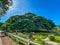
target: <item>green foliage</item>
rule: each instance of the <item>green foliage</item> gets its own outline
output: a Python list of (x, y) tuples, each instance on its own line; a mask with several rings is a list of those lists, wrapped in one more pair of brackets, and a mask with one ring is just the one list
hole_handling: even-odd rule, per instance
[(0, 23), (0, 27), (2, 24), (4, 23)]
[(0, 0), (0, 16), (1, 16), (6, 13), (9, 8), (9, 6), (13, 5), (12, 4), (12, 0)]
[(51, 41), (55, 41), (55, 36), (49, 36), (49, 38)]
[(0, 23), (0, 29), (1, 27), (3, 23)]
[(34, 35), (34, 39), (32, 39), (33, 42), (43, 45), (45, 45), (45, 41), (41, 40), (45, 37), (43, 36)]
[(60, 36), (55, 36), (55, 41), (60, 43)]
[[(52, 21), (40, 16), (38, 16), (32, 13), (27, 13), (23, 15), (18, 15), (10, 17), (2, 26), (3, 27), (8, 30), (8, 29), (14, 31), (16, 30), (21, 31), (31, 32), (32, 31), (44, 29), (49, 30), (53, 29), (55, 26), (55, 25)], [(3, 29), (3, 28), (2, 27), (2, 29)]]
[(54, 35), (56, 36), (51, 36), (48, 38), (52, 41), (54, 41), (60, 43), (60, 36), (58, 36)]

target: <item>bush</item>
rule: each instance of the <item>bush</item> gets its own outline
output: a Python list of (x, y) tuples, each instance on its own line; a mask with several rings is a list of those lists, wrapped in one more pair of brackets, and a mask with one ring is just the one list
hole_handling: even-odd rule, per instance
[(56, 42), (60, 43), (60, 36), (55, 36)]
[(49, 38), (51, 41), (55, 41), (55, 37), (53, 36), (49, 36)]

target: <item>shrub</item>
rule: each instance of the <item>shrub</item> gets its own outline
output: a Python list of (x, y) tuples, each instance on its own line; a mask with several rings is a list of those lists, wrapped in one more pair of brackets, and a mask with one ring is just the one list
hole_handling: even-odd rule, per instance
[(55, 36), (56, 42), (60, 43), (60, 36)]
[(49, 36), (49, 38), (51, 41), (55, 41), (55, 37), (53, 36)]

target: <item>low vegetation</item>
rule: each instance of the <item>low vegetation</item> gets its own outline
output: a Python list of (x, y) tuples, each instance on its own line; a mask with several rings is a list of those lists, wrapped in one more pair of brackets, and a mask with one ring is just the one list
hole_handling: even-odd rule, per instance
[(58, 35), (54, 36), (50, 36), (49, 39), (52, 41), (60, 43), (60, 36), (56, 36)]

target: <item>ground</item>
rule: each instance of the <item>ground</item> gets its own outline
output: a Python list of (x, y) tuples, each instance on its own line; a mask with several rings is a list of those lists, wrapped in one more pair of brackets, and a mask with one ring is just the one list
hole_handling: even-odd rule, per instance
[(7, 36), (1, 38), (2, 40), (2, 45), (20, 45), (18, 44), (10, 38)]
[(48, 36), (47, 38), (44, 39), (45, 43), (49, 44), (50, 45), (60, 45), (60, 43), (54, 42), (49, 40)]

